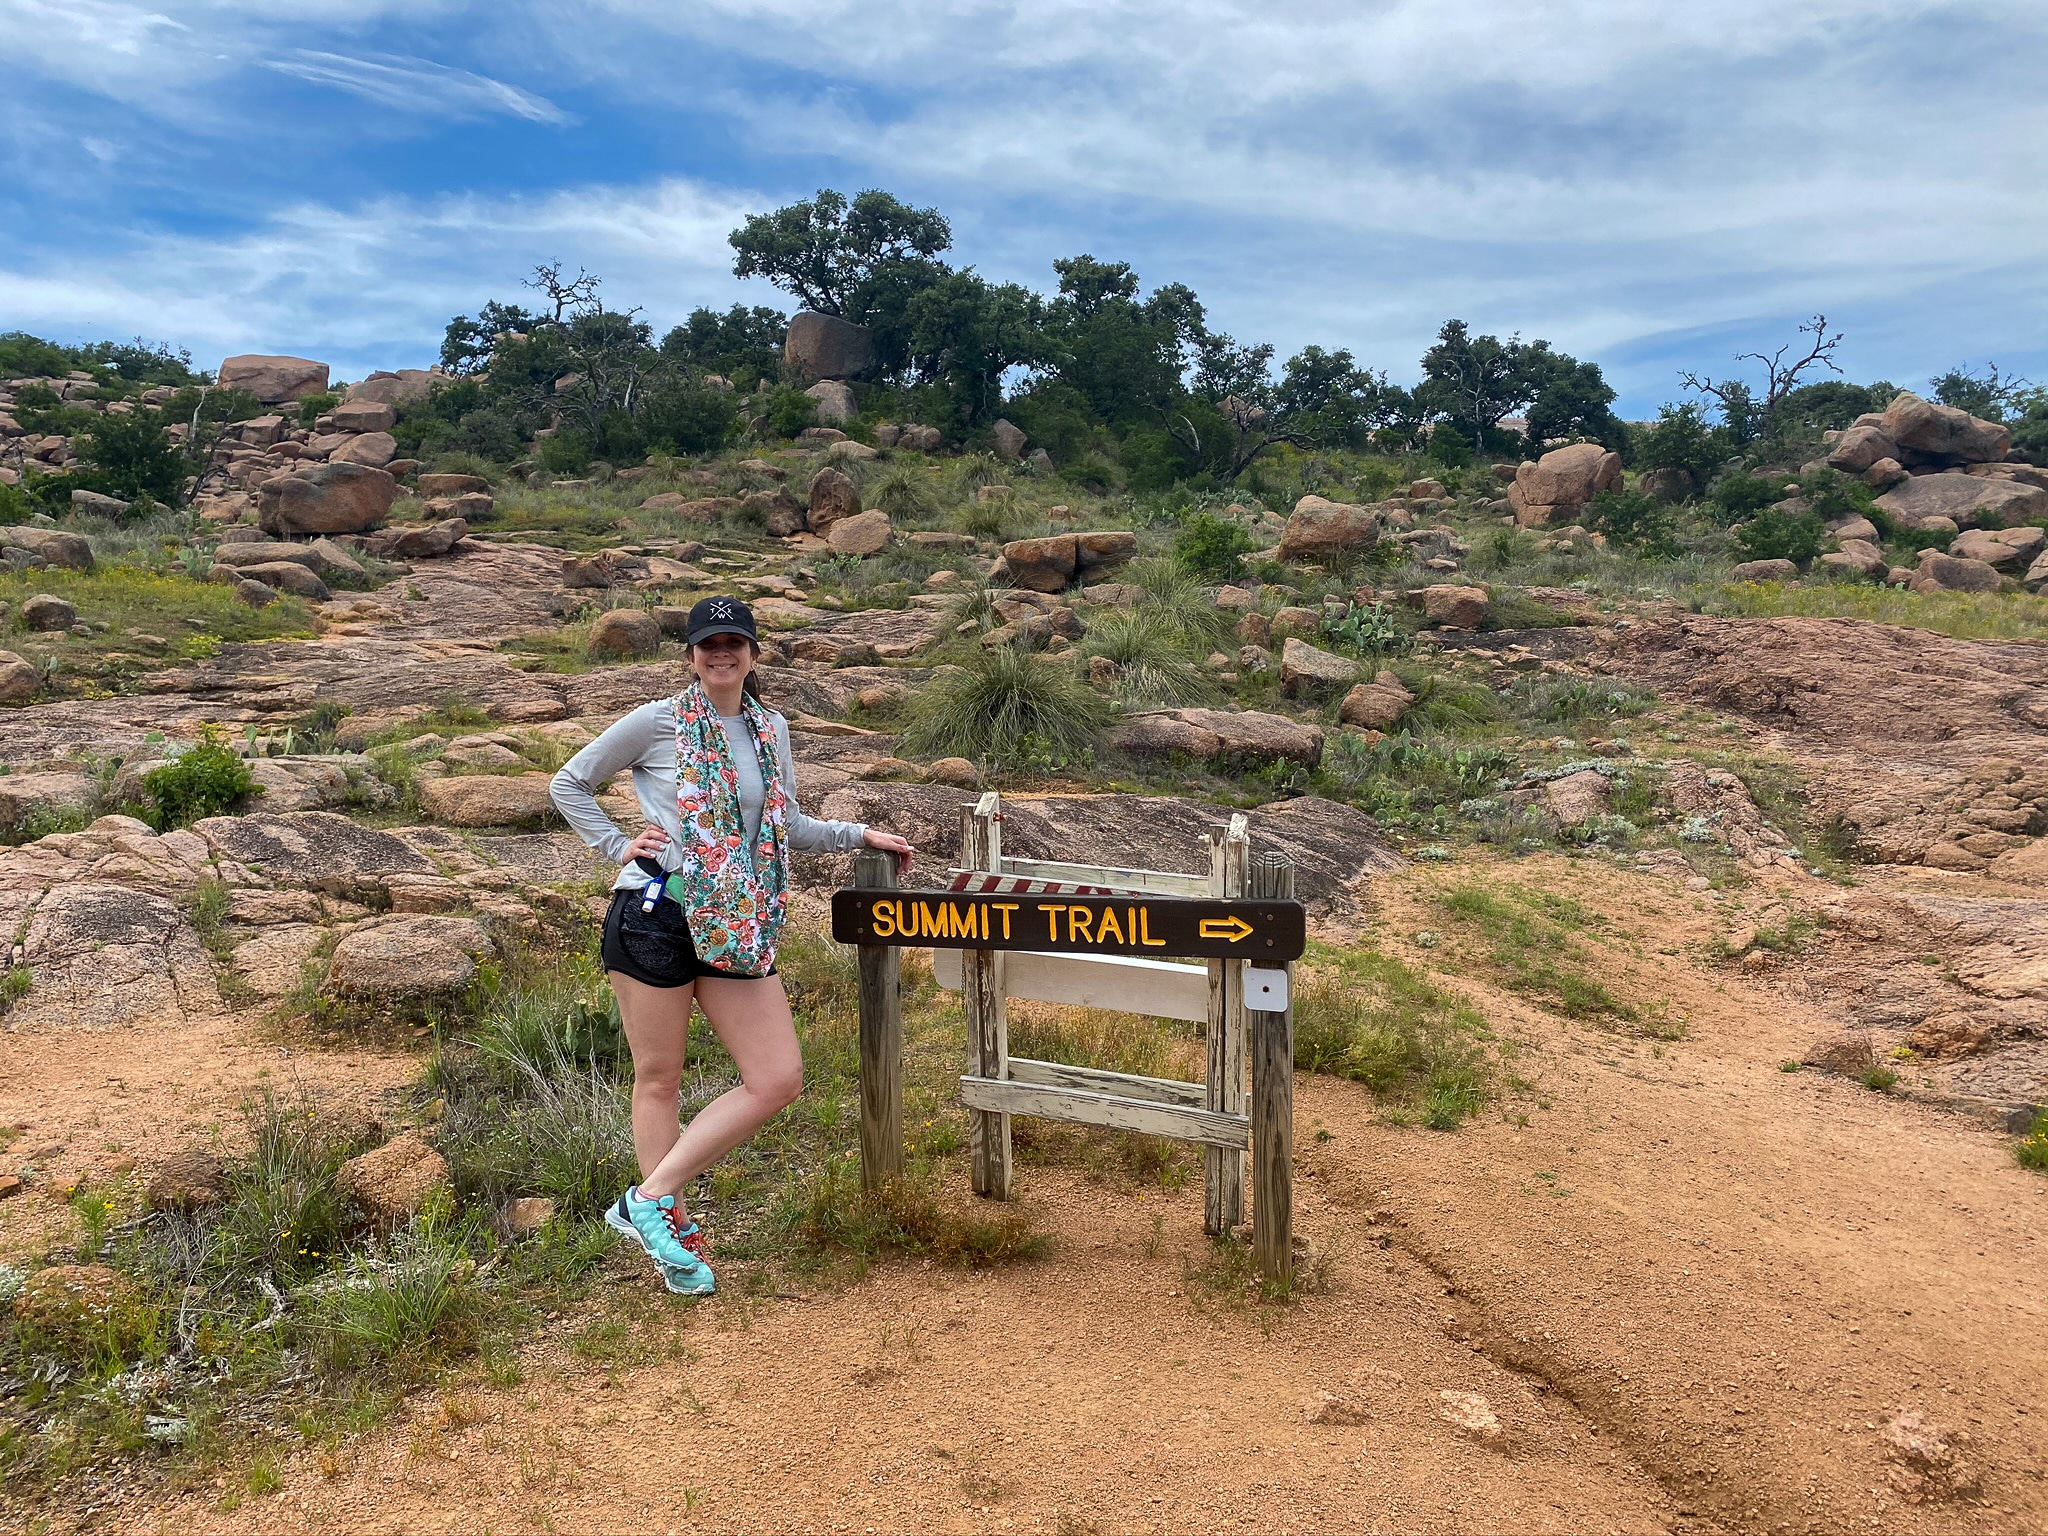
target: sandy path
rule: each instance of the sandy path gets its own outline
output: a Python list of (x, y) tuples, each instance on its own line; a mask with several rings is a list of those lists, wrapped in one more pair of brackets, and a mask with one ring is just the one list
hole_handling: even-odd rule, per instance
[[(2037, 1532), (2048, 1528), (2040, 1415), (2048, 1390), (2042, 1285), (2047, 1184), (2013, 1165), (2003, 1139), (1961, 1118), (1776, 1065), (1827, 1026), (1826, 1016), (1723, 973), (1650, 956), (1635, 967), (1692, 1021), (1687, 1039), (1660, 1047), (1556, 1021), (1476, 983), (1467, 988), (1526, 1048), (1518, 1066), (1538, 1087), (1452, 1136), (1379, 1125), (1362, 1090), (1323, 1078), (1298, 1080), (1299, 1231), (1337, 1256), (1332, 1289), (1274, 1312), (1218, 1305), (1184, 1275), (1199, 1251), (1199, 1191), (1135, 1199), (1059, 1171), (1027, 1175), (1058, 1245), (1047, 1262), (981, 1276), (896, 1265), (848, 1288), (752, 1306), (724, 1299), (695, 1311), (655, 1296), (629, 1265), (609, 1296), (676, 1358), (612, 1375), (549, 1338), (532, 1347), (521, 1387), (423, 1397), (326, 1475), (309, 1456), (292, 1461), (278, 1495), (227, 1515), (196, 1494), (123, 1522), (155, 1531), (521, 1529), (1204, 1531), (1253, 1523), (1276, 1530), (1476, 1531)], [(1961, 1433), (1979, 1494), (1915, 1504), (1882, 1454), (1878, 1426), (1908, 1406)], [(1500, 1443), (1484, 1444), (1445, 1421), (1443, 1391), (1481, 1393), (1506, 1427)], [(1682, 940), (1713, 921), (1674, 899), (1657, 923)], [(656, 1488), (623, 1468), (669, 1445), (675, 1468)], [(1402, 931), (1419, 886), (1386, 891), (1388, 928)], [(1327, 1392), (1357, 1423), (1309, 1422)]]

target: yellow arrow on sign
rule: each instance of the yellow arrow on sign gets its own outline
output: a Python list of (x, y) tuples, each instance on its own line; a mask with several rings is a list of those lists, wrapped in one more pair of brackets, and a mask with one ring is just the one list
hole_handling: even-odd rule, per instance
[(1225, 918), (1203, 918), (1198, 923), (1199, 937), (1210, 939), (1221, 939), (1238, 943), (1255, 932), (1252, 926), (1239, 917), (1233, 915)]

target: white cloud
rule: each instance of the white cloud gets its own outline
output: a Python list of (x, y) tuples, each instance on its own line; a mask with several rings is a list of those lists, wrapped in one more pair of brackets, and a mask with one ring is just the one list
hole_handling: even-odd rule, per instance
[(557, 259), (598, 272), (613, 303), (645, 305), (648, 319), (665, 327), (699, 303), (731, 303), (740, 297), (725, 236), (762, 199), (747, 193), (670, 179), (645, 189), (568, 189), (535, 198), (458, 198), (435, 206), (392, 199), (343, 210), (311, 203), (287, 206), (260, 227), (226, 239), (158, 235), (117, 253), (74, 252), (59, 261), (0, 268), (0, 309), (13, 325), (64, 338), (138, 334), (187, 346), (206, 367), (237, 351), (276, 351), (321, 357), (346, 375), (433, 361), (445, 321), (492, 298), (516, 302), (535, 263)]
[(417, 59), (385, 55), (365, 57), (294, 48), (262, 62), (265, 68), (312, 83), (340, 89), (393, 109), (436, 116), (470, 116), (501, 112), (538, 122), (565, 124), (569, 116), (544, 98), (490, 78)]
[[(569, 9), (521, 0), (309, 0), (282, 14), (271, 0), (0, 0), (0, 50), (38, 73), (212, 133), (234, 115), (242, 72), (261, 68), (397, 108), (565, 125), (561, 102), (622, 115), (586, 128), (599, 166), (618, 132), (634, 134), (636, 165), (701, 154), (700, 131), (744, 148), (747, 180), (777, 183), (759, 200), (674, 181), (477, 204), (486, 222), (454, 234), (416, 205), (395, 214), (453, 248), (385, 252), (429, 297), (364, 273), (383, 315), (444, 313), (507, 290), (503, 215), (568, 218), (556, 249), (659, 308), (689, 280), (706, 296), (728, 292), (722, 236), (739, 214), (824, 185), (883, 185), (953, 215), (963, 258), (996, 275), (1046, 283), (1051, 256), (1087, 248), (1135, 261), (1148, 280), (1194, 282), (1220, 325), (1290, 345), (1318, 338), (1394, 365), (1449, 312), (1485, 328), (1545, 335), (1579, 354), (1657, 350), (1667, 339), (1827, 309), (1921, 351), (1946, 326), (1956, 353), (2020, 353), (2005, 338), (2040, 334), (2048, 204), (2021, 191), (2048, 184), (2048, 9), (2033, 0), (1721, 0), (1711, 6), (1640, 0), (1032, 0), (601, 0)], [(233, 270), (253, 252), (318, 273), (330, 254), (290, 232), (319, 222), (301, 208), (216, 242), (146, 239), (144, 249)], [(268, 325), (336, 334), (359, 298), (248, 269)], [(728, 203), (699, 261), (664, 262), (665, 198), (680, 185)], [(112, 295), (151, 278), (140, 256), (85, 259)], [(32, 167), (29, 120), (0, 106), (0, 154)], [(134, 144), (106, 175), (133, 175)], [(76, 124), (72, 144), (113, 130)], [(348, 231), (377, 214), (333, 214)], [(242, 123), (260, 139), (288, 123)]]

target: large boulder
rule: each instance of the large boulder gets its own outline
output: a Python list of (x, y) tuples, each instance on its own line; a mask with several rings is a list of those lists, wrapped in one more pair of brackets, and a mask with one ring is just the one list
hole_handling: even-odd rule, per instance
[(1798, 568), (1790, 559), (1770, 558), (1737, 563), (1730, 571), (1731, 580), (1740, 583), (1792, 582), (1798, 578)]
[(477, 960), (490, 956), (494, 947), (482, 927), (473, 920), (445, 916), (402, 916), (360, 923), (345, 933), (334, 949), (328, 983), (339, 995), (365, 1001), (393, 1001), (452, 996), (461, 993), (473, 978)]
[(1825, 568), (1854, 576), (1884, 580), (1889, 569), (1888, 562), (1879, 548), (1873, 543), (1861, 539), (1843, 538), (1837, 551), (1822, 555), (1818, 563)]
[(1491, 604), (1486, 588), (1454, 584), (1442, 584), (1424, 588), (1407, 596), (1419, 603), (1429, 624), (1437, 628), (1457, 630), (1475, 630), (1486, 618)]
[(1343, 723), (1366, 729), (1386, 730), (1392, 727), (1416, 700), (1391, 670), (1381, 669), (1371, 682), (1359, 684), (1351, 689), (1340, 705), (1339, 718)]
[(2048, 537), (2039, 526), (1993, 530), (1974, 530), (1962, 533), (1951, 543), (1948, 553), (1959, 558), (1979, 560), (2003, 571), (2024, 569), (2040, 553)]
[(1256, 759), (1274, 759), (1294, 761), (1313, 768), (1321, 759), (1325, 733), (1318, 727), (1272, 713), (1198, 708), (1179, 711), (1180, 718), (1214, 734), (1220, 739), (1222, 755)]
[(1021, 459), (1028, 439), (1023, 430), (1004, 418), (997, 421), (990, 430), (994, 448), (998, 457), (1008, 462), (1016, 462)]
[(258, 491), (259, 527), (274, 536), (363, 532), (383, 524), (397, 493), (397, 481), (385, 470), (350, 462), (318, 464), (266, 481)]
[(1520, 465), (1507, 497), (1519, 526), (1539, 526), (1576, 521), (1581, 510), (1599, 493), (1623, 488), (1624, 480), (1620, 456), (1596, 444), (1574, 444), (1545, 453), (1540, 460)]
[(1956, 472), (1916, 475), (1876, 498), (1875, 506), (1904, 528), (1923, 527), (1930, 518), (1946, 517), (1959, 528), (2016, 526), (2048, 515), (2048, 491), (2018, 480), (1999, 479)]
[(739, 512), (745, 519), (758, 523), (770, 537), (787, 537), (805, 530), (807, 510), (788, 490), (779, 487), (753, 492), (740, 502)]
[(1920, 464), (1967, 464), (2002, 461), (2010, 448), (2010, 431), (2004, 425), (1976, 418), (1963, 410), (1930, 402), (1910, 393), (1900, 393), (1883, 412), (1882, 431), (1900, 450), (1896, 456), (1910, 468)]
[(1015, 585), (1037, 592), (1055, 593), (1065, 589), (1078, 569), (1078, 543), (1075, 535), (1064, 534), (1012, 541), (1003, 545), (1003, 557)]
[(371, 431), (352, 436), (349, 441), (331, 452), (329, 456), (331, 462), (357, 464), (382, 469), (396, 457), (397, 445), (391, 434), (383, 431)]
[(349, 400), (333, 409), (325, 419), (331, 423), (334, 430), (358, 433), (386, 432), (395, 424), (397, 416), (396, 408), (390, 403), (370, 400)]
[(1861, 475), (1881, 460), (1897, 458), (1898, 449), (1892, 439), (1879, 427), (1866, 425), (1851, 427), (1836, 435), (1826, 456), (1826, 462), (1829, 467), (1846, 474)]
[(327, 364), (294, 356), (249, 354), (225, 358), (216, 376), (221, 389), (244, 389), (266, 405), (298, 400), (324, 393), (328, 388), (330, 371)]
[(94, 559), (88, 539), (77, 534), (31, 526), (0, 526), (0, 550), (15, 549), (25, 550), (33, 557), (30, 563), (86, 571), (94, 570)]
[(466, 474), (428, 472), (417, 476), (417, 493), (423, 498), (456, 497), (472, 494), (489, 494), (492, 488), (490, 482), (482, 477)]
[(1137, 535), (1132, 531), (1096, 530), (1075, 534), (1076, 572), (1086, 575), (1126, 561), (1138, 552)]
[(68, 629), (79, 620), (75, 606), (67, 600), (52, 594), (36, 594), (28, 597), (21, 604), (20, 621), (30, 631), (53, 632)]
[[(2038, 593), (2048, 591), (2048, 553), (2044, 553), (2033, 562), (2022, 579), (2024, 585), (2029, 591)], [(4, 673), (4, 667), (0, 667), (0, 673)]]
[(871, 330), (837, 316), (804, 311), (791, 318), (785, 341), (785, 361), (804, 376), (818, 380), (841, 380), (861, 377), (873, 369), (877, 356)]
[(259, 582), (273, 590), (319, 602), (327, 601), (332, 595), (324, 582), (308, 565), (292, 560), (279, 560), (231, 568), (230, 583), (239, 580), (251, 580)]
[(348, 403), (367, 402), (396, 406), (424, 398), (437, 385), (447, 381), (448, 376), (435, 369), (403, 369), (394, 371), (377, 371), (349, 387), (344, 398)]
[(2001, 577), (1995, 568), (1981, 560), (1948, 556), (1932, 549), (1921, 550), (1917, 567), (1907, 585), (1917, 592), (1956, 591), (1985, 593), (1998, 591)]
[(1319, 496), (1307, 495), (1299, 499), (1286, 523), (1276, 554), (1281, 561), (1327, 562), (1362, 554), (1376, 546), (1382, 532), (1379, 518), (1368, 507), (1332, 502)]
[(452, 776), (421, 783), (419, 790), (421, 808), (428, 819), (442, 825), (464, 827), (511, 826), (544, 820), (553, 810), (550, 794), (551, 776), (543, 772), (512, 775), (485, 774)]
[(1612, 787), (1606, 776), (1596, 770), (1589, 769), (1545, 783), (1543, 790), (1544, 805), (1562, 826), (1576, 826), (1605, 814), (1611, 807)]
[(871, 509), (833, 523), (826, 534), (827, 542), (835, 554), (859, 557), (874, 555), (887, 548), (892, 539), (893, 529), (887, 514), (879, 509)]
[(1356, 661), (1321, 650), (1295, 638), (1285, 640), (1281, 661), (1282, 692), (1293, 698), (1315, 698), (1347, 688), (1357, 681), (1361, 669)]
[(469, 529), (466, 520), (460, 517), (452, 517), (427, 526), (388, 530), (378, 538), (377, 553), (386, 553), (400, 560), (440, 558), (450, 555)]
[(843, 423), (853, 420), (858, 414), (857, 400), (850, 386), (838, 380), (821, 380), (808, 388), (804, 393), (816, 402), (815, 415), (817, 420), (824, 423)]
[(862, 510), (859, 488), (850, 477), (838, 469), (825, 466), (812, 476), (807, 488), (807, 519), (810, 532), (823, 535), (838, 520), (856, 515)]
[(601, 614), (593, 626), (588, 643), (588, 651), (591, 656), (643, 660), (657, 654), (662, 636), (660, 621), (651, 613), (641, 609), (614, 609)]

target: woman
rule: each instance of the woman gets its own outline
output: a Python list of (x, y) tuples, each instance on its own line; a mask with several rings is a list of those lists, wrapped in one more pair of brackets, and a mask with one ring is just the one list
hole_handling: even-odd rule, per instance
[[(760, 650), (752, 613), (737, 599), (711, 597), (691, 609), (685, 633), (695, 680), (678, 695), (636, 708), (577, 753), (552, 780), (551, 797), (572, 828), (593, 848), (622, 864), (603, 929), (602, 956), (633, 1056), (632, 1129), (641, 1178), (607, 1212), (607, 1224), (641, 1244), (673, 1293), (702, 1295), (715, 1289), (701, 1234), (680, 1203), (691, 1181), (797, 1097), (802, 1087), (802, 1062), (786, 993), (774, 969), (774, 946), (785, 916), (790, 851), (846, 851), (864, 844), (896, 853), (907, 867), (911, 846), (899, 836), (856, 823), (814, 820), (797, 809), (787, 720), (760, 703), (753, 672)], [(710, 1102), (687, 1126), (679, 1126), (677, 1111), (693, 1000), (740, 1070), (741, 1084)], [(629, 839), (594, 800), (598, 786), (630, 769), (645, 825)]]

